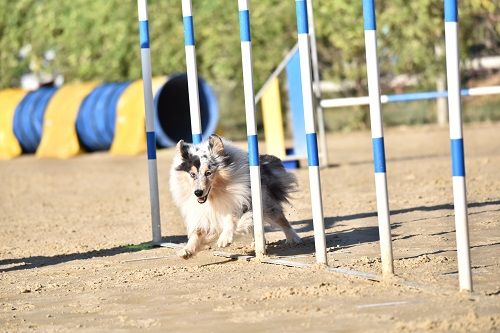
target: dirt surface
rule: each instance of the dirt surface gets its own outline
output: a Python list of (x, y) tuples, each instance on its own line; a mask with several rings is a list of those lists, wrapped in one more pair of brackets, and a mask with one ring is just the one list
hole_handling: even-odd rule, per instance
[[(69, 160), (40, 160), (27, 156), (0, 164), (0, 332), (35, 331), (121, 331), (220, 332), (302, 332), (341, 331), (378, 332), (487, 332), (500, 330), (500, 124), (476, 124), (464, 128), (474, 293), (459, 293), (455, 241), (448, 131), (434, 127), (400, 128), (386, 131), (386, 148), (394, 257), (395, 277), (378, 282), (326, 271), (323, 267), (295, 268), (214, 256), (215, 249), (203, 252), (191, 260), (178, 259), (173, 248), (148, 248), (146, 243), (151, 239), (147, 166), (145, 156), (121, 158), (103, 154), (88, 154)], [(321, 171), (329, 266), (381, 275), (370, 136), (369, 132), (329, 135), (329, 148), (332, 166)], [(301, 186), (287, 212), (290, 221), (304, 239), (304, 244), (291, 249), (285, 246), (282, 233), (270, 230), (267, 234), (270, 256), (314, 264), (314, 252), (307, 168), (295, 171)], [(168, 172), (173, 149), (158, 152), (162, 225), (165, 242), (185, 242), (183, 225), (177, 209), (172, 207), (168, 186)], [(247, 236), (223, 251), (243, 254), (251, 252), (250, 240)]]

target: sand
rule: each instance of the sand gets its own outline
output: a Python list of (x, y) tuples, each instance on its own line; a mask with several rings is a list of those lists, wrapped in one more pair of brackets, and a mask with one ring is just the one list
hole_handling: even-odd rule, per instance
[[(148, 248), (147, 243), (151, 238), (147, 166), (145, 157), (113, 157), (103, 153), (88, 154), (68, 160), (41, 160), (28, 156), (0, 163), (0, 332), (114, 331), (227, 332), (485, 332), (500, 330), (500, 123), (467, 125), (464, 130), (468, 192), (471, 253), (474, 293), (459, 293), (451, 185), (448, 129), (431, 126), (386, 130), (386, 148), (394, 259), (396, 277), (375, 281), (325, 271), (323, 267), (295, 268), (214, 256), (214, 249), (203, 252), (189, 260), (178, 259), (173, 248)], [(370, 135), (364, 132), (329, 135), (328, 140), (332, 166), (321, 171), (329, 266), (381, 275)], [(295, 170), (301, 188), (286, 211), (288, 217), (304, 240), (304, 244), (291, 248), (284, 245), (282, 232), (267, 230), (270, 257), (314, 264), (314, 250), (307, 169)], [(168, 186), (168, 173), (173, 149), (158, 152), (162, 226), (165, 242), (185, 242), (184, 228), (178, 210), (172, 206)], [(243, 254), (251, 252), (249, 237), (243, 237), (222, 251)]]

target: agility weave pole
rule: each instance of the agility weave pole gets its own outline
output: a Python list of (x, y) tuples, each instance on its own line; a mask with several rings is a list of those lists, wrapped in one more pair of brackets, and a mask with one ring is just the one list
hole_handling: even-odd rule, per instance
[(192, 135), (192, 141), (195, 145), (202, 141), (202, 132), (200, 112), (199, 92), (196, 59), (195, 39), (194, 32), (194, 26), (191, 0), (182, 0), (182, 10), (184, 30), (186, 64), (188, 80), (189, 103), (190, 109), (190, 115)]
[(312, 88), (312, 81), (309, 31), (307, 9), (307, 5), (305, 0), (296, 0), (296, 5), (297, 27), (300, 62), (305, 127), (308, 158), (311, 201), (313, 220), (316, 258), (317, 263), (327, 265), (326, 246), (326, 242), (321, 191), (317, 136), (315, 128)]
[(320, 103), (321, 99), (320, 80), (318, 58), (316, 38), (314, 22), (314, 14), (312, 0), (306, 0), (307, 7), (308, 21), (311, 57), (312, 72), (313, 78), (313, 90), (315, 97), (315, 101), (319, 140), (320, 161), (321, 167), (327, 167), (329, 163), (326, 136), (326, 128), (324, 120), (324, 114), (323, 109)]
[(367, 69), (368, 85), (370, 104), (370, 117), (372, 138), (376, 194), (380, 244), (382, 267), (383, 274), (391, 275), (394, 273), (393, 264), (393, 258), (390, 227), (390, 219), (387, 184), (385, 154), (382, 119), (380, 100), (380, 93), (378, 63), (377, 52), (376, 27), (375, 5), (374, 0), (363, 0), (364, 29)]
[(153, 244), (161, 244), (161, 227), (159, 201), (158, 180), (156, 153), (156, 139), (154, 119), (151, 65), (149, 31), (149, 27), (147, 11), (147, 0), (138, 0), (138, 12), (140, 41), (141, 55), (142, 73), (144, 89), (144, 96), (146, 123), (146, 129), (147, 151), (150, 195), (152, 228)]
[(248, 0), (238, 0), (239, 19), (243, 75), (245, 106), (248, 148), (248, 155), (250, 174), (252, 204), (253, 222), (255, 246), (255, 252), (257, 257), (262, 257), (265, 253), (265, 242), (263, 221), (262, 200), (258, 138), (255, 117), (255, 106), (253, 80), (252, 57), (250, 22), (250, 17), (248, 5)]
[(470, 252), (468, 228), (467, 200), (466, 193), (464, 151), (462, 128), (462, 115), (460, 97), (460, 84), (458, 42), (458, 9), (457, 0), (445, 0), (444, 4), (445, 38), (448, 100), (449, 120), (451, 151), (453, 188), (455, 220), (459, 282), (460, 290), (472, 291), (472, 281), (470, 261)]

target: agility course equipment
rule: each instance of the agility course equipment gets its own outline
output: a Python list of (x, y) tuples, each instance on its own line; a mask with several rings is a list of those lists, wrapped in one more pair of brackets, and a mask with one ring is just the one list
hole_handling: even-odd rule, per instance
[(36, 157), (63, 158), (68, 158), (77, 155), (82, 151), (75, 124), (80, 106), (85, 98), (95, 87), (98, 84), (93, 82), (81, 84), (69, 84), (61, 87), (50, 101), (45, 112), (43, 126), (43, 133), (41, 141), (36, 152)]
[(248, 0), (238, 0), (239, 19), (242, 61), (244, 90), (246, 119), (249, 163), (251, 188), (253, 221), (254, 229), (255, 251), (257, 257), (262, 257), (265, 253), (265, 242), (263, 220), (261, 183), (260, 168), (259, 152), (257, 130), (255, 118), (255, 106), (253, 82), (252, 55), (251, 42), (250, 19), (248, 4)]
[(454, 200), (455, 220), (459, 280), (460, 290), (472, 291), (472, 281), (470, 261), (470, 250), (468, 230), (467, 200), (466, 193), (465, 172), (464, 151), (462, 129), (462, 116), (460, 96), (460, 86), (458, 42), (458, 7), (457, 0), (445, 0), (444, 8), (446, 58), (449, 120), (451, 148), (453, 191)]
[(194, 26), (192, 12), (192, 5), (190, 0), (182, 0), (182, 10), (185, 41), (185, 47), (186, 65), (188, 76), (189, 98), (189, 103), (192, 137), (192, 142), (196, 144), (201, 142), (202, 139), (201, 134), (200, 108), (198, 81), (197, 76), (196, 54), (195, 45)]
[[(460, 289), (471, 291), (472, 287), (469, 252), (464, 160), (460, 98), (457, 34), (457, 0), (445, 0), (445, 21), (449, 111), (450, 115), (450, 131), (455, 217), (459, 266)], [(363, 9), (365, 44), (369, 97), (363, 97), (370, 106), (370, 112), (377, 206), (383, 276), (388, 276), (394, 273), (393, 264), (387, 184), (384, 138), (383, 133), (377, 52), (375, 0), (362, 0)], [(327, 267), (326, 244), (320, 181), (318, 143), (315, 125), (313, 102), (313, 91), (307, 6), (306, 0), (295, 0), (296, 8), (302, 103), (309, 169), (309, 174), (315, 245), (316, 262), (326, 266), (328, 271), (340, 273), (377, 281), (381, 280), (376, 275), (344, 269)], [(255, 100), (253, 94), (253, 87), (251, 57), (250, 19), (248, 8), (248, 0), (239, 0), (240, 29), (247, 123), (247, 129), (250, 167), (254, 167), (252, 183), (252, 200), (261, 200), (260, 183), (254, 181), (259, 167), (258, 160), (258, 144), (255, 128)], [(263, 229), (261, 225), (262, 221), (257, 217), (256, 245), (256, 256), (239, 255), (216, 251), (214, 255), (235, 259), (249, 260), (260, 256), (259, 262), (296, 267), (308, 267), (312, 265), (287, 260), (262, 257), (265, 253)], [(265, 89), (258, 93), (258, 97), (269, 94), (269, 98), (263, 97), (265, 102), (272, 106), (277, 106), (271, 100), (276, 98), (278, 87), (276, 76), (266, 82)], [(162, 243), (162, 247), (179, 248), (182, 244)]]
[[(12, 90), (2, 91), (1, 115), (7, 118), (0, 125), (0, 142), (1, 159), (17, 157), (23, 152), (28, 153), (36, 152), (36, 157), (47, 158), (69, 158), (85, 151), (109, 150), (112, 155), (134, 155), (146, 152), (146, 136), (144, 132), (143, 94), (142, 79), (133, 82), (83, 83), (74, 83), (58, 87), (44, 87), (38, 90), (16, 94)], [(154, 116), (158, 125), (156, 129), (156, 144), (160, 147), (171, 147), (180, 139), (192, 142), (189, 115), (182, 111), (189, 110), (187, 74), (175, 74), (169, 77), (158, 77), (153, 79), (152, 90), (154, 94)], [(201, 136), (206, 138), (215, 131), (218, 120), (218, 109), (217, 100), (211, 87), (202, 78), (198, 78), (200, 108)]]
[(152, 85), (151, 62), (149, 39), (149, 26), (147, 12), (147, 0), (138, 0), (138, 12), (140, 39), (141, 58), (143, 83), (144, 89), (144, 103), (146, 122), (147, 153), (148, 163), (148, 168), (150, 191), (151, 215), (152, 230), (153, 242), (157, 244), (161, 243), (161, 226), (159, 202), (158, 180), (156, 156), (156, 144), (155, 129), (153, 109), (153, 96)]
[(24, 152), (31, 153), (35, 152), (41, 140), (44, 114), (50, 99), (56, 92), (58, 88), (50, 87), (43, 87), (35, 91), (30, 92), (24, 97), (15, 110), (13, 125), (14, 133), (19, 142)]
[(321, 191), (318, 151), (317, 138), (315, 126), (314, 112), (312, 91), (310, 47), (307, 7), (305, 0), (296, 0), (296, 5), (297, 27), (300, 62), (304, 119), (306, 135), (308, 161), (312, 211), (313, 217), (315, 247), (317, 264), (318, 263), (327, 265), (326, 246), (326, 242)]
[[(406, 102), (424, 100), (429, 100), (448, 97), (448, 91), (428, 91), (426, 92), (421, 92), (397, 94), (381, 95), (380, 98), (380, 103), (384, 104), (391, 103)], [(350, 97), (344, 98), (324, 99), (320, 101), (323, 108), (334, 108), (369, 104), (369, 96), (364, 96), (362, 97)], [(464, 97), (471, 96), (478, 96), (500, 94), (500, 86), (489, 86), (485, 87), (466, 88), (460, 90), (460, 95)]]
[(393, 274), (393, 260), (390, 227), (390, 219), (387, 184), (385, 153), (380, 96), (378, 62), (376, 32), (376, 27), (375, 4), (374, 0), (363, 0), (364, 31), (369, 95), (370, 103), (370, 117), (372, 138), (376, 194), (378, 219), (382, 267), (382, 273), (388, 275)]
[(1, 104), (0, 113), (0, 159), (9, 159), (18, 156), (23, 152), (13, 130), (13, 121), (16, 107), (26, 94), (27, 92), (20, 89), (8, 89), (6, 90), (0, 91), (0, 106)]

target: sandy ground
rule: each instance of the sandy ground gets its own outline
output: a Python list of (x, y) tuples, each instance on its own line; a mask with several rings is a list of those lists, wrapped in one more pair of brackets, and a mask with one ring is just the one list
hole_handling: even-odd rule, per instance
[[(120, 331), (223, 332), (299, 332), (344, 331), (375, 332), (477, 332), (500, 331), (500, 124), (478, 124), (465, 127), (465, 141), (472, 265), (475, 291), (471, 294), (458, 292), (448, 133), (446, 128), (427, 127), (390, 129), (386, 133), (386, 149), (396, 277), (379, 282), (328, 272), (319, 267), (301, 269), (218, 257), (209, 250), (188, 261), (177, 258), (172, 248), (148, 248), (143, 244), (151, 239), (146, 157), (118, 158), (103, 154), (89, 154), (66, 161), (37, 159), (27, 156), (0, 164), (0, 332), (57, 331)], [(380, 260), (369, 132), (329, 135), (329, 150), (333, 165), (321, 172), (330, 266), (356, 270), (380, 275)], [(286, 214), (305, 242), (296, 248), (286, 248), (279, 231), (267, 232), (269, 255), (313, 264), (314, 254), (307, 168), (296, 171), (301, 186)], [(179, 213), (172, 205), (168, 188), (168, 171), (173, 150), (158, 152), (163, 236), (166, 241), (182, 242), (186, 239)], [(225, 251), (236, 253), (251, 252), (249, 237), (239, 240)]]

